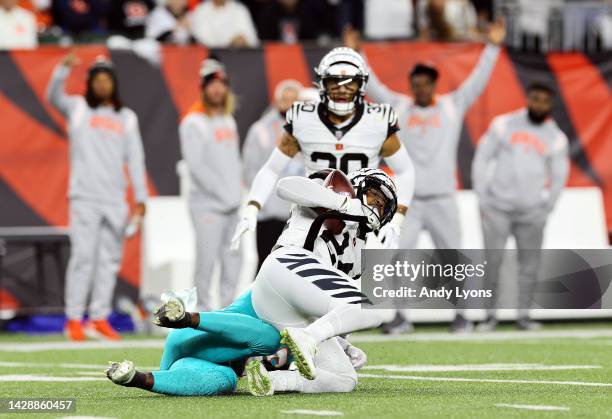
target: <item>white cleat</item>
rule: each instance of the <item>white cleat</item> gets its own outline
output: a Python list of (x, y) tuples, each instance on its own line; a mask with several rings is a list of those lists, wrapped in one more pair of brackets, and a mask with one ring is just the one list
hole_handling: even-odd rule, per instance
[(313, 337), (308, 334), (304, 329), (288, 327), (281, 332), (281, 343), (287, 345), (291, 352), (299, 372), (303, 377), (309, 380), (314, 380), (316, 375), (316, 370), (314, 360), (316, 352), (316, 343)]
[(181, 300), (174, 297), (170, 297), (166, 303), (165, 303), (154, 312), (153, 323), (159, 326), (165, 326), (168, 321), (172, 323), (182, 320), (185, 316), (185, 308)]
[(105, 371), (108, 378), (114, 383), (120, 385), (124, 385), (130, 382), (134, 378), (136, 371), (134, 363), (130, 361), (125, 360), (122, 362), (115, 362), (109, 361), (109, 366)]
[(274, 394), (274, 389), (273, 384), (268, 372), (260, 360), (253, 360), (246, 365), (247, 388), (251, 395), (258, 396), (270, 396)]

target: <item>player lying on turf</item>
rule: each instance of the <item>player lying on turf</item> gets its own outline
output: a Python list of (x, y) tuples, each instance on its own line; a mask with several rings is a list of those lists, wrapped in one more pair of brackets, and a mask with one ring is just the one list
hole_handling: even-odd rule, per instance
[(225, 394), (233, 392), (244, 367), (245, 360), (253, 356), (274, 354), (280, 347), (280, 336), (275, 328), (257, 318), (251, 304), (251, 292), (247, 291), (229, 306), (217, 312), (200, 312), (186, 313), (182, 301), (173, 297), (155, 312), (154, 322), (160, 326), (176, 329), (170, 332), (165, 343), (159, 371), (145, 372), (136, 370), (131, 361), (111, 362), (106, 372), (108, 378), (117, 384), (129, 387), (135, 387), (163, 394), (188, 396)]
[[(251, 303), (251, 293), (247, 292), (233, 304), (220, 312), (206, 313), (184, 313), (178, 300), (170, 301), (162, 307), (157, 317), (158, 324), (167, 327), (189, 328), (173, 332), (169, 335), (162, 359), (160, 371), (150, 372), (136, 371), (132, 362), (112, 363), (107, 372), (108, 377), (117, 384), (137, 387), (160, 393), (179, 395), (207, 395), (227, 393), (233, 390), (245, 359), (250, 356), (272, 354), (278, 347), (278, 335), (271, 326), (260, 321)], [(348, 196), (341, 196), (314, 182), (301, 182), (299, 177), (283, 182), (288, 191), (298, 186), (308, 195), (313, 206), (337, 210), (364, 218), (364, 209), (369, 212), (377, 200), (375, 187), (359, 201), (352, 199), (353, 191), (350, 182), (346, 181), (344, 186)], [(332, 339), (324, 345), (321, 357), (326, 355), (335, 360), (331, 365), (343, 366), (342, 373), (347, 372), (347, 385), (338, 390), (334, 384), (340, 381), (337, 374), (323, 374), (320, 380), (304, 389), (303, 379), (292, 372), (294, 379), (278, 391), (351, 391), (356, 383), (356, 375), (341, 346)], [(350, 328), (351, 323), (343, 320), (343, 315), (350, 315), (354, 310), (331, 310), (332, 318), (323, 323), (324, 328), (329, 324), (338, 325), (344, 334), (364, 327), (364, 323), (357, 324), (357, 328)], [(336, 239), (331, 235), (333, 240), (320, 242), (318, 237), (315, 241), (317, 249), (323, 247), (321, 255), (333, 256), (336, 262), (345, 255), (341, 248), (332, 255), (325, 243), (335, 243)], [(309, 229), (314, 219), (311, 215), (311, 222), (301, 223), (299, 228), (290, 229), (294, 240), (301, 235), (300, 230)], [(304, 217), (296, 217), (292, 223), (307, 221)], [(325, 330), (317, 335), (324, 336), (330, 331)], [(367, 300), (366, 296), (361, 295), (359, 302)], [(317, 386), (322, 381), (329, 386)], [(323, 372), (326, 362), (321, 362)], [(318, 316), (315, 312), (308, 317)], [(349, 269), (354, 265), (346, 263)], [(323, 319), (327, 313), (321, 312)], [(373, 326), (381, 322), (375, 320)], [(184, 315), (176, 317), (177, 312)], [(333, 309), (335, 304), (327, 307)], [(288, 334), (289, 341), (294, 342)], [(339, 363), (344, 358), (344, 364)]]
[[(292, 358), (286, 346), (280, 345), (280, 333), (271, 326), (257, 319), (250, 302), (250, 291), (247, 291), (228, 307), (216, 312), (186, 312), (181, 299), (172, 298), (156, 311), (154, 321), (157, 325), (174, 329), (167, 338), (159, 370), (150, 372), (137, 371), (132, 361), (112, 362), (106, 372), (108, 378), (115, 383), (128, 387), (135, 387), (163, 394), (185, 396), (207, 396), (231, 393), (235, 390), (238, 378), (243, 375), (247, 362), (256, 360), (256, 366), (273, 370), (288, 368)], [(283, 377), (288, 384), (284, 387), (279, 385), (279, 391), (328, 392), (344, 392), (353, 390), (357, 381), (352, 364), (349, 371), (340, 370), (334, 365), (330, 365), (329, 371), (321, 370), (332, 379), (325, 381), (326, 387), (319, 385), (322, 380), (308, 381), (309, 385), (300, 387), (299, 382), (305, 381), (296, 370)], [(345, 359), (359, 367), (365, 364), (366, 356), (362, 351), (341, 340), (342, 346), (346, 352)], [(257, 391), (251, 390), (253, 394), (263, 395), (273, 394), (269, 379), (259, 380), (250, 379)], [(324, 361), (321, 368), (325, 368)]]

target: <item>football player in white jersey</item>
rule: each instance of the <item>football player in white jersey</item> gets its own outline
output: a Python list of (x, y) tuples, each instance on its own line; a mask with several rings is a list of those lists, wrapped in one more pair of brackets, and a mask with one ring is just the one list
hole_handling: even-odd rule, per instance
[[(366, 295), (361, 293), (360, 278), (361, 271), (359, 253), (365, 242), (366, 233), (377, 230), (392, 220), (397, 208), (396, 188), (392, 179), (383, 171), (375, 169), (361, 169), (352, 173), (350, 182), (341, 171), (332, 170), (322, 183), (319, 171), (310, 179), (302, 177), (288, 177), (280, 180), (277, 186), (278, 196), (293, 203), (292, 214), (286, 229), (278, 240), (276, 248), (265, 260), (251, 289), (253, 308), (260, 319), (281, 331), (282, 341), (290, 348), (299, 371), (305, 378), (312, 380), (316, 378), (315, 355), (319, 345), (319, 357), (340, 359), (346, 355), (337, 343), (324, 342), (333, 337), (379, 326), (382, 320), (377, 310), (363, 309), (362, 305), (372, 304)], [(338, 225), (337, 218), (344, 220)]]
[(255, 177), (248, 198), (248, 204), (243, 211), (232, 241), (232, 247), (237, 248), (243, 235), (248, 231), (254, 231), (258, 213), (271, 194), (280, 174), (298, 152), (302, 153), (307, 174), (326, 168), (339, 169), (345, 173), (362, 168), (378, 168), (382, 157), (394, 173), (398, 191), (398, 208), (394, 219), (379, 232), (379, 238), (386, 248), (397, 248), (404, 215), (412, 198), (414, 186), (414, 168), (406, 150), (396, 135), (398, 130), (396, 113), (389, 105), (369, 103), (364, 100), (365, 90), (369, 75), (367, 68), (361, 56), (349, 48), (340, 47), (334, 49), (324, 56), (316, 70), (317, 83), (321, 102), (296, 102), (286, 114), (285, 132), (279, 145)]

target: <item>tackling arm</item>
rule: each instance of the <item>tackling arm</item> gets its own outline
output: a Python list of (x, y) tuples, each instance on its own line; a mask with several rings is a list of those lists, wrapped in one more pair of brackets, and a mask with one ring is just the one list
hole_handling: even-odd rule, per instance
[(289, 163), (292, 157), (300, 151), (298, 141), (290, 133), (284, 133), (279, 145), (273, 152), (254, 178), (248, 198), (248, 204), (257, 207), (258, 210), (263, 206), (273, 191), (278, 179)]

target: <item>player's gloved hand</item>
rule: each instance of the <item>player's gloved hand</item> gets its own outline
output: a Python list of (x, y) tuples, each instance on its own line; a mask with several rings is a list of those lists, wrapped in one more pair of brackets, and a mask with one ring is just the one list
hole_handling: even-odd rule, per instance
[(395, 249), (399, 248), (399, 244), (401, 232), (401, 228), (404, 221), (405, 216), (401, 213), (397, 212), (389, 223), (388, 223), (381, 228), (378, 234), (378, 238), (383, 245), (383, 249)]
[(245, 233), (250, 232), (254, 232), (256, 228), (257, 222), (257, 217), (259, 210), (255, 205), (249, 204), (243, 209), (241, 213), (240, 220), (237, 225), (235, 232), (231, 240), (230, 249), (232, 250), (236, 250), (239, 248), (241, 240)]
[(346, 354), (349, 358), (354, 369), (357, 370), (361, 369), (367, 362), (367, 356), (365, 352), (354, 346), (350, 345), (345, 348)]
[(347, 197), (339, 209), (339, 212), (344, 214), (358, 216), (363, 216), (364, 214), (361, 200), (356, 198), (352, 199)]

